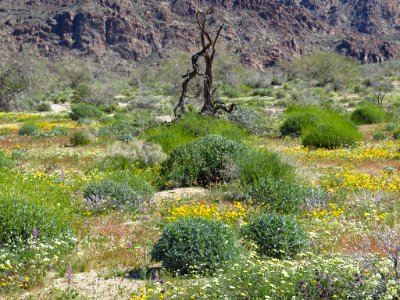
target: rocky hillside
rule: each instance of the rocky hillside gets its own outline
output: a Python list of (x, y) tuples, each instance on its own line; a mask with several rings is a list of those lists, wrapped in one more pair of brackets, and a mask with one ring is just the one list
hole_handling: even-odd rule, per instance
[(147, 0), (0, 0), (0, 46), (11, 48), (15, 51), (32, 46), (37, 47), (42, 55), (51, 57), (68, 53), (91, 56), (97, 61), (113, 66), (126, 66), (138, 63), (154, 63), (176, 49), (187, 51), (194, 51), (198, 38), (193, 18), (196, 7), (215, 6), (215, 14), (210, 26), (222, 22), (226, 25), (222, 33), (221, 46), (227, 50), (238, 54), (244, 63), (263, 69), (284, 58), (291, 58), (314, 51), (329, 49), (335, 49), (364, 62), (376, 62), (400, 58), (400, 43), (394, 38), (400, 34), (400, 8), (396, 0), (173, 0), (165, 1)]

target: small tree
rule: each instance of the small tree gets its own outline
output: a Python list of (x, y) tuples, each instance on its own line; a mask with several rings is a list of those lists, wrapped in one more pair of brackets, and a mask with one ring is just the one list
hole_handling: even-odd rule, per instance
[(0, 65), (0, 110), (4, 111), (8, 111), (12, 109), (15, 104), (16, 98), (17, 100), (17, 95), (29, 88), (31, 84), (31, 80), (29, 72), (25, 65), (15, 58), (10, 58), (5, 62)]
[[(179, 109), (183, 114), (186, 110), (185, 105), (189, 83), (194, 79), (199, 76), (203, 78), (203, 107), (200, 112), (203, 114), (217, 114), (221, 109), (229, 113), (236, 109), (237, 105), (233, 103), (228, 107), (227, 105), (215, 99), (214, 96), (217, 88), (213, 89), (213, 82), (214, 78), (213, 73), (213, 66), (216, 50), (216, 44), (220, 35), (224, 25), (220, 25), (218, 28), (214, 38), (211, 37), (206, 27), (207, 21), (207, 17), (213, 13), (213, 9), (212, 7), (205, 11), (196, 10), (196, 24), (200, 32), (200, 37), (202, 48), (200, 51), (193, 55), (191, 59), (192, 69), (186, 74), (181, 77), (185, 79), (182, 84), (182, 92), (179, 101), (174, 110), (175, 117), (176, 115), (177, 117)], [(204, 70), (200, 70), (200, 59), (203, 58), (205, 66), (204, 65)]]
[(383, 104), (384, 99), (388, 93), (390, 93), (394, 88), (391, 82), (385, 78), (383, 78), (372, 82), (371, 84), (374, 101), (375, 101), (377, 105), (382, 106)]
[(317, 81), (318, 86), (324, 86), (330, 83), (333, 84), (342, 85), (349, 81), (353, 80), (359, 76), (359, 69), (357, 63), (348, 58), (343, 55), (336, 53), (323, 52), (298, 58), (290, 67), (292, 73), (296, 76)]

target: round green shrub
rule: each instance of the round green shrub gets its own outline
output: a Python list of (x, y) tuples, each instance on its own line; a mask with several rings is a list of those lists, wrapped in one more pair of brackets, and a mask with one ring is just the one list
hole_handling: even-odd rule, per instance
[(373, 135), (373, 139), (378, 141), (381, 140), (385, 140), (387, 138), (385, 133), (383, 132), (377, 132)]
[(274, 213), (268, 213), (255, 218), (242, 228), (242, 234), (249, 240), (255, 243), (258, 247), (258, 251), (260, 255), (281, 259), (284, 258), (292, 258), (306, 247), (308, 239), (307, 235), (300, 225), (298, 225), (296, 221), (289, 216), (282, 215)]
[(238, 171), (240, 178), (242, 184), (246, 186), (251, 185), (260, 180), (269, 178), (272, 179), (284, 179), (290, 181), (292, 181), (294, 177), (294, 172), (292, 167), (288, 164), (283, 162), (278, 154), (270, 152), (266, 150), (257, 150), (249, 149), (246, 151), (244, 151), (236, 161)]
[(244, 152), (245, 148), (240, 142), (233, 141), (218, 135), (209, 135), (192, 142), (181, 146), (174, 150), (166, 161), (162, 165), (162, 169), (161, 173), (168, 185), (177, 187), (197, 185), (206, 186), (213, 183), (224, 182), (230, 181), (234, 175), (232, 169), (237, 158)]
[(167, 224), (164, 228), (160, 239), (153, 247), (151, 254), (152, 261), (162, 261), (163, 267), (170, 271), (174, 271), (179, 274), (185, 274), (193, 272), (200, 273), (211, 273), (228, 261), (236, 258), (240, 253), (240, 248), (237, 242), (237, 238), (229, 228), (224, 224), (216, 221), (199, 218), (186, 218)]
[(129, 171), (118, 171), (108, 175), (106, 178), (100, 181), (91, 183), (84, 189), (84, 197), (89, 207), (95, 210), (99, 210), (104, 208), (123, 209), (129, 209), (134, 210), (139, 209), (140, 205), (145, 199), (149, 199), (154, 193), (153, 188), (142, 178)]
[(43, 102), (38, 105), (37, 104), (36, 110), (40, 112), (46, 112), (51, 111), (51, 107), (50, 103), (46, 102)]
[(23, 125), (22, 126), (19, 131), (19, 134), (23, 136), (33, 136), (39, 134), (40, 130), (40, 128), (35, 124), (31, 123), (27, 123)]
[(370, 104), (365, 104), (355, 109), (353, 113), (351, 115), (351, 120), (357, 124), (359, 125), (366, 124), (373, 124), (383, 122), (385, 118), (386, 113), (385, 112), (382, 108), (376, 105)]
[(308, 128), (302, 136), (302, 142), (303, 146), (307, 146), (319, 148), (326, 148), (330, 149), (339, 147), (343, 147), (353, 145), (360, 140), (362, 136), (356, 127), (349, 122), (343, 121), (344, 122), (332, 123), (320, 123), (315, 126)]
[(260, 204), (266, 209), (283, 213), (292, 213), (297, 212), (304, 203), (306, 196), (306, 190), (291, 180), (269, 178), (267, 177), (254, 182), (254, 183), (247, 185), (245, 189), (246, 198), (250, 199), (256, 203)]
[(72, 136), (70, 141), (72, 146), (81, 146), (90, 144), (92, 140), (91, 139), (88, 133), (84, 131), (76, 131)]
[(319, 118), (319, 116), (311, 113), (305, 112), (300, 112), (302, 113), (297, 113), (293, 115), (289, 115), (282, 125), (281, 124), (280, 131), (282, 136), (292, 136), (296, 137), (301, 135), (303, 129), (314, 125), (318, 122)]
[(96, 119), (100, 118), (103, 114), (101, 110), (97, 107), (94, 105), (86, 103), (78, 103), (80, 104), (73, 105), (71, 109), (70, 117), (72, 120), (87, 119)]
[(63, 127), (57, 127), (55, 128), (51, 131), (51, 135), (54, 136), (67, 136), (68, 134), (68, 129)]

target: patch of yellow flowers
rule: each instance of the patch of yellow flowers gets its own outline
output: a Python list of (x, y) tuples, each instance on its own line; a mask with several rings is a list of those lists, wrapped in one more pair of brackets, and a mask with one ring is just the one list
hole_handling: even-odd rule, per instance
[(378, 145), (365, 143), (360, 144), (356, 147), (347, 148), (329, 149), (317, 148), (319, 149), (311, 149), (313, 148), (299, 146), (289, 147), (283, 150), (285, 153), (300, 156), (309, 160), (332, 159), (360, 160), (379, 159), (399, 159), (400, 157), (399, 146), (400, 148), (400, 141), (396, 141), (388, 140)]
[(241, 202), (237, 201), (229, 205), (225, 204), (223, 205), (211, 203), (197, 202), (184, 204), (183, 206), (173, 207), (168, 210), (168, 214), (167, 221), (175, 221), (181, 218), (200, 217), (209, 220), (215, 220), (223, 222), (227, 224), (236, 224), (246, 216), (248, 212), (248, 208)]
[(334, 192), (340, 189), (350, 190), (351, 191), (364, 190), (368, 190), (374, 192), (381, 191), (391, 193), (395, 192), (400, 191), (400, 174), (397, 172), (392, 173), (384, 172), (378, 175), (371, 174), (345, 168), (345, 169), (328, 174), (322, 178), (320, 183), (323, 187), (331, 192)]

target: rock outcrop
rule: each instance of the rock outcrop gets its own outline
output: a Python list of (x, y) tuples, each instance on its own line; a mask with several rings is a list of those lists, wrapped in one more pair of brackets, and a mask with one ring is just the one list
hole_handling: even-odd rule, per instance
[(15, 51), (28, 44), (37, 47), (43, 55), (50, 56), (62, 55), (69, 52), (92, 56), (97, 60), (116, 66), (128, 66), (142, 62), (151, 63), (175, 50), (192, 51), (196, 48), (197, 34), (193, 19), (196, 7), (202, 8), (212, 6), (216, 9), (212, 23), (225, 23), (221, 41), (228, 51), (238, 54), (244, 63), (263, 69), (283, 59), (289, 59), (318, 50), (337, 50), (363, 62), (381, 62), (387, 60), (400, 58), (400, 44), (393, 38), (400, 33), (400, 8), (396, 0), (225, 0), (171, 0), (167, 1), (145, 0), (130, 1), (126, 0), (16, 0), (12, 1), (0, 0), (0, 45), (15, 45)]

